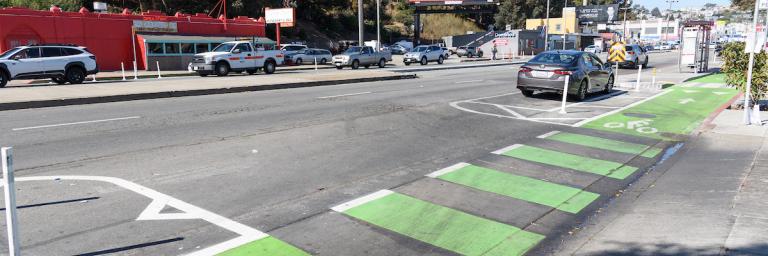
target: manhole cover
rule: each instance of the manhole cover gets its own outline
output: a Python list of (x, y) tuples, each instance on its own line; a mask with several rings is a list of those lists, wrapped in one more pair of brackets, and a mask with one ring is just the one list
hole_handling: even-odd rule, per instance
[(655, 118), (656, 116), (652, 114), (636, 113), (624, 113), (623, 115), (630, 117), (645, 118)]

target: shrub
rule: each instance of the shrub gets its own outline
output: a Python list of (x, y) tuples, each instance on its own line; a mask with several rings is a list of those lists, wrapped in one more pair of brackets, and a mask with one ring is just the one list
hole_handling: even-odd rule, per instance
[[(723, 66), (721, 70), (726, 76), (726, 82), (728, 85), (736, 88), (745, 93), (746, 87), (749, 54), (744, 52), (745, 43), (741, 42), (733, 42), (725, 45), (722, 51)], [(756, 100), (765, 99), (768, 94), (768, 53), (762, 50), (759, 54), (755, 54), (755, 59), (753, 68), (750, 98)]]

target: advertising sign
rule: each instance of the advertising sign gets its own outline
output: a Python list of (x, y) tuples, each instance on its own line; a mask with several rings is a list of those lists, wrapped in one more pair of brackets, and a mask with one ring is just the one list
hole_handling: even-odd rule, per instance
[(412, 5), (417, 5), (421, 6), (430, 5), (472, 5), (491, 4), (495, 4), (499, 3), (499, 0), (407, 0)]
[(143, 32), (166, 33), (178, 33), (177, 23), (175, 22), (158, 21), (140, 20), (133, 20), (133, 27), (136, 32)]
[(577, 18), (580, 22), (584, 23), (591, 22), (598, 22), (603, 23), (618, 20), (619, 14), (619, 9), (620, 9), (618, 4), (611, 4), (609, 5), (599, 5), (577, 6), (576, 11)]
[(283, 8), (275, 9), (265, 8), (265, 21), (270, 24), (279, 23), (281, 27), (292, 27), (295, 21), (295, 12), (294, 8)]

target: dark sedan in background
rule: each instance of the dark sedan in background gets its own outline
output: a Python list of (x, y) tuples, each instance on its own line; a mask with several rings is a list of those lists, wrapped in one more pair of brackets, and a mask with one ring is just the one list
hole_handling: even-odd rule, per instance
[(528, 97), (533, 96), (535, 91), (563, 93), (564, 87), (565, 77), (570, 77), (569, 82), (568, 95), (572, 96), (577, 100), (581, 101), (585, 99), (589, 93), (600, 92), (608, 93), (612, 90), (614, 83), (614, 73), (611, 65), (603, 62), (594, 54), (581, 51), (547, 51), (539, 54), (522, 66), (518, 73), (517, 88), (521, 90), (522, 94)]

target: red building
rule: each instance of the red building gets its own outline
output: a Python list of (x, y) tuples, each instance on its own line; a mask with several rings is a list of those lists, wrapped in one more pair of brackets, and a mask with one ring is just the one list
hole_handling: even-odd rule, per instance
[[(132, 68), (135, 53), (138, 69), (152, 69), (154, 61), (148, 63), (148, 56), (158, 56), (177, 59), (182, 62), (196, 52), (208, 50), (222, 41), (232, 38), (253, 37), (265, 37), (265, 23), (263, 18), (256, 19), (240, 16), (233, 19), (215, 19), (205, 14), (190, 15), (178, 13), (174, 16), (168, 16), (156, 11), (145, 12), (140, 15), (134, 15), (125, 11), (121, 14), (93, 13), (84, 8), (79, 12), (39, 11), (22, 8), (1, 8), (0, 13), (0, 52), (22, 45), (41, 43), (64, 43), (85, 46), (96, 56), (101, 70), (120, 70), (122, 62), (127, 70)], [(148, 44), (145, 37), (162, 38), (174, 38), (170, 43), (154, 42), (152, 47), (163, 47), (148, 54)]]

